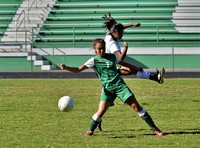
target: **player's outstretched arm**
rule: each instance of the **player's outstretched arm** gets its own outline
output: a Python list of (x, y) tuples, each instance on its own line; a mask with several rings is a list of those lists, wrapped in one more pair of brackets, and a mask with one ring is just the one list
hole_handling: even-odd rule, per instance
[(140, 27), (141, 23), (133, 23), (129, 24), (123, 25), (125, 29), (129, 27), (133, 27), (132, 26), (136, 27)]
[(66, 64), (61, 64), (61, 69), (63, 70), (67, 70), (71, 72), (78, 73), (88, 68), (86, 65), (83, 65), (79, 67), (71, 67), (64, 65)]
[(125, 42), (122, 44), (124, 45), (124, 49), (121, 56), (121, 57), (122, 62), (125, 58), (127, 53), (128, 48), (128, 44), (129, 43)]

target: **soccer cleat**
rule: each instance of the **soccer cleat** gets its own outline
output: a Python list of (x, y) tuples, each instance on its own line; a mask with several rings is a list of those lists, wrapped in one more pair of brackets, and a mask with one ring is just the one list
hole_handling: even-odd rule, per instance
[(161, 84), (164, 82), (165, 69), (163, 67), (160, 72), (157, 70), (157, 75), (158, 79), (157, 82)]
[(154, 133), (159, 136), (164, 136), (164, 133), (160, 130), (157, 128), (153, 130), (153, 134)]
[(115, 105), (113, 101), (111, 104), (110, 102), (110, 107), (114, 106)]
[(85, 135), (86, 136), (92, 136), (93, 134), (93, 132), (91, 131), (87, 131)]
[(101, 124), (102, 120), (101, 120), (98, 125), (99, 130), (102, 131)]

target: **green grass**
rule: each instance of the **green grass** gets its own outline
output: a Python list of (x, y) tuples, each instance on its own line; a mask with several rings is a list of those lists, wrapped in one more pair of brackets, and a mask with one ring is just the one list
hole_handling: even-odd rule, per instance
[[(120, 100), (116, 98), (115, 105), (109, 109), (103, 118), (102, 128), (104, 132), (100, 132), (97, 128), (93, 137), (85, 137), (84, 135), (89, 126), (91, 118), (97, 110), (101, 89), (99, 80), (95, 79), (33, 79), (0, 79), (0, 147), (4, 148), (9, 147), (28, 148), (33, 147), (42, 148), (47, 147), (58, 148), (62, 147), (73, 148), (81, 148), (88, 147), (92, 148), (113, 147), (127, 148), (132, 147), (165, 147), (169, 148), (176, 147), (199, 147), (200, 143), (200, 79), (166, 79), (164, 84), (160, 85), (149, 80), (135, 79), (125, 79), (128, 85), (135, 94), (138, 101), (149, 113), (159, 128), (163, 130), (167, 135), (163, 137), (155, 136), (149, 128), (137, 114), (126, 105), (122, 104)], [(74, 110), (70, 112), (63, 112), (58, 109), (57, 104), (60, 97), (67, 95), (73, 97), (75, 104)]]

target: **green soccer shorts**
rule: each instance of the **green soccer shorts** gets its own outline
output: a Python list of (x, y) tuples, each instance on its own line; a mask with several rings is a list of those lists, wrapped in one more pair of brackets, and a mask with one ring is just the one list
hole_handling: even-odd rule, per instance
[(105, 89), (102, 91), (100, 101), (105, 100), (111, 103), (113, 103), (117, 96), (118, 97), (119, 97), (121, 101), (125, 103), (128, 98), (132, 96), (134, 96), (134, 95), (130, 89), (129, 90), (128, 86), (125, 85), (127, 84), (122, 84), (124, 85), (117, 86), (119, 87), (113, 90), (109, 91)]

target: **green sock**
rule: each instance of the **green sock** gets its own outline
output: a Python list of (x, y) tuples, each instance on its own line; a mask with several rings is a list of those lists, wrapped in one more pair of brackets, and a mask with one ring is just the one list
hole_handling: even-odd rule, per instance
[(90, 126), (88, 130), (89, 131), (95, 132), (94, 131), (97, 127), (99, 123), (99, 122), (94, 120), (93, 118), (90, 123)]
[(153, 130), (157, 127), (156, 126), (153, 121), (150, 115), (146, 112), (143, 116), (140, 117), (149, 125), (152, 130)]

